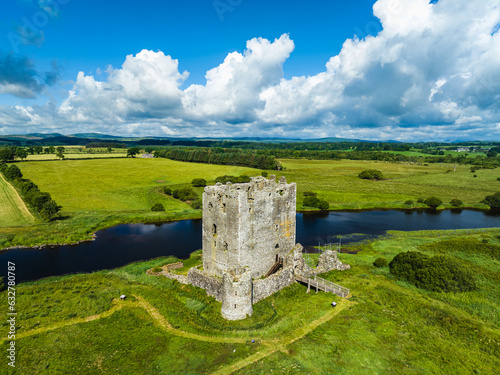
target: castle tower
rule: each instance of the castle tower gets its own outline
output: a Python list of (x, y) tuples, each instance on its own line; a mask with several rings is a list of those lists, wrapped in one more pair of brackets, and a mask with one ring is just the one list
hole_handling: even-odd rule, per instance
[(237, 269), (234, 269), (229, 272), (224, 273), (223, 280), (223, 293), (221, 313), (224, 318), (228, 320), (235, 320), (244, 319), (248, 316), (252, 315), (253, 311), (252, 302), (252, 279), (250, 270), (248, 269), (241, 270)]
[(252, 178), (250, 183), (234, 184), (207, 186), (204, 191), (203, 198), (203, 270), (209, 274), (222, 277), (232, 269), (248, 267), (252, 278), (256, 279), (266, 274), (278, 260), (283, 258), (295, 246), (296, 196), (296, 183), (287, 184), (285, 177), (281, 177), (279, 183), (273, 174), (269, 180), (262, 177)]

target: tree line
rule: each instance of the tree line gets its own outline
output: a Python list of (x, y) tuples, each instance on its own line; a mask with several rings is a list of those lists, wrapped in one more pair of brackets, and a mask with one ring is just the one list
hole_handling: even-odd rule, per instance
[(207, 163), (211, 164), (228, 165), (242, 166), (260, 169), (271, 170), (278, 170), (281, 166), (274, 156), (257, 154), (256, 152), (236, 149), (222, 149), (202, 148), (192, 149), (177, 148), (173, 149), (165, 149), (155, 151), (155, 156), (166, 158), (173, 160), (188, 162)]
[(58, 215), (61, 208), (52, 198), (49, 193), (40, 191), (37, 185), (28, 179), (24, 179), (21, 170), (14, 164), (7, 166), (4, 162), (0, 166), (0, 170), (7, 180), (18, 188), (24, 201), (30, 205), (44, 220), (49, 221)]

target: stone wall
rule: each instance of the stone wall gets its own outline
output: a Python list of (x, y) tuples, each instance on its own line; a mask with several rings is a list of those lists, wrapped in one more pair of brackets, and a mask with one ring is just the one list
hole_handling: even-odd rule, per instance
[(344, 264), (338, 260), (337, 251), (327, 250), (321, 254), (319, 258), (318, 266), (316, 270), (316, 274), (328, 272), (332, 270), (349, 270), (351, 265)]
[(278, 258), (282, 258), (295, 246), (296, 194), (296, 184), (288, 184), (283, 176), (278, 183), (274, 174), (269, 180), (262, 177), (252, 178), (250, 183), (206, 186), (203, 197), (203, 266), (206, 273), (220, 277), (234, 267), (250, 267), (254, 279), (266, 274)]
[(214, 297), (218, 301), (223, 301), (223, 280), (216, 277), (212, 277), (203, 271), (199, 270), (195, 268), (191, 268), (188, 273), (187, 279), (188, 283), (206, 290), (207, 294)]
[(293, 270), (291, 268), (283, 269), (277, 273), (272, 275), (265, 279), (254, 280), (253, 285), (253, 303), (256, 303), (268, 297), (282, 289), (290, 285), (295, 282), (293, 274)]
[(253, 311), (252, 302), (252, 278), (250, 269), (248, 269), (241, 271), (234, 269), (234, 272), (225, 273), (223, 277), (223, 295), (221, 313), (224, 318), (230, 320), (235, 320), (244, 319), (248, 316), (252, 315)]

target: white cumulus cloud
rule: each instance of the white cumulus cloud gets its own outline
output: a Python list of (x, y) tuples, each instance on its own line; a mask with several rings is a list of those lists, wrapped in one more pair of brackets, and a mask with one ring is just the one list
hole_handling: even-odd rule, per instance
[(80, 72), (72, 89), (58, 109), (35, 107), (24, 113), (18, 109), (0, 111), (1, 119), (11, 113), (14, 119), (28, 118), (33, 125), (51, 121), (63, 127), (69, 122), (75, 127), (84, 124), (87, 129), (130, 134), (201, 136), (244, 136), (253, 135), (314, 138), (320, 136), (331, 136), (373, 139), (424, 140), (484, 138), (500, 138), (500, 0), (378, 0), (373, 7), (374, 15), (380, 19), (382, 30), (376, 35), (360, 39), (355, 36), (345, 41), (339, 53), (325, 62), (325, 70), (317, 75), (284, 78), (283, 65), (296, 47), (287, 33), (272, 41), (260, 37), (249, 40), (244, 51), (229, 53), (221, 64), (207, 72), (205, 85), (191, 85), (182, 91), (181, 87), (188, 77), (188, 72), (178, 72), (178, 61), (160, 51), (156, 52), (144, 50), (136, 55), (127, 56), (121, 68), (109, 68), (100, 80)]

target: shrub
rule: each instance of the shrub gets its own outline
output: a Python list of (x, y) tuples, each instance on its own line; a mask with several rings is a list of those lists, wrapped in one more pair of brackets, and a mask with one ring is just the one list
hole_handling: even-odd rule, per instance
[(328, 210), (329, 208), (329, 202), (323, 199), (320, 199), (315, 196), (306, 196), (303, 201), (303, 206), (312, 207), (318, 208), (322, 210)]
[(189, 200), (191, 201), (197, 199), (197, 196), (194, 190), (190, 187), (185, 187), (178, 190), (178, 199), (185, 201)]
[(500, 181), (500, 177), (499, 178), (498, 176), (497, 181)]
[(268, 172), (264, 171), (262, 171), (261, 174), (262, 177), (268, 177)]
[(328, 210), (329, 208), (329, 202), (323, 199), (320, 199), (316, 207), (320, 209), (321, 210)]
[(419, 204), (425, 203), (425, 199), (423, 198), (418, 198), (417, 201), (417, 203), (421, 203)]
[(44, 203), (40, 211), (40, 216), (44, 219), (48, 221), (55, 217), (61, 208), (57, 205), (55, 201), (51, 199), (51, 200), (48, 201)]
[(155, 273), (162, 272), (162, 268), (160, 267), (155, 267), (150, 270)]
[(313, 192), (307, 191), (303, 193), (303, 196), (308, 197), (316, 197), (317, 195), (318, 194)]
[(434, 196), (427, 198), (424, 203), (428, 206), (433, 208), (437, 208), (439, 206), (443, 204), (443, 202), (438, 198)]
[(320, 201), (317, 197), (313, 196), (306, 196), (303, 201), (303, 205), (309, 207), (317, 207)]
[(382, 172), (378, 170), (370, 169), (369, 170), (365, 170), (358, 174), (358, 177), (362, 179), (378, 180), (382, 180), (384, 178)]
[(415, 203), (411, 200), (407, 200), (406, 202), (405, 200), (405, 205), (407, 205), (411, 206)]
[(500, 192), (496, 192), (498, 193), (484, 197), (486, 198), (480, 203), (488, 204), (487, 205), (491, 207), (489, 208), (496, 209), (500, 208)]
[(398, 253), (389, 264), (391, 274), (395, 275), (399, 278), (407, 281), (412, 283), (416, 283), (416, 272), (420, 269), (424, 267), (428, 260), (428, 256), (422, 253), (414, 251), (407, 251), (409, 252)]
[(192, 201), (190, 206), (194, 209), (198, 209), (202, 208), (202, 201), (201, 199), (197, 199)]
[(459, 199), (452, 199), (450, 202), (450, 204), (454, 207), (459, 207), (463, 205), (463, 201), (462, 201)]
[(195, 187), (203, 187), (207, 186), (207, 181), (204, 179), (200, 178), (196, 178), (192, 180), (192, 185)]
[(14, 180), (22, 178), (23, 176), (19, 168), (15, 165), (12, 165), (6, 169), (4, 173), (5, 177), (9, 180)]
[(51, 201), (51, 197), (49, 193), (39, 192), (39, 191), (35, 194), (34, 194), (30, 202), (33, 207), (38, 211), (41, 211), (45, 203)]
[(396, 276), (413, 284), (417, 287), (439, 292), (459, 292), (477, 290), (474, 278), (473, 272), (466, 268), (459, 261), (454, 258), (442, 255), (438, 255), (430, 258), (424, 254), (413, 251), (410, 251), (396, 255), (389, 265), (391, 274)]
[(176, 199), (180, 198), (179, 197), (179, 192), (176, 188), (176, 190), (173, 190), (172, 193), (172, 197)]
[(172, 195), (172, 191), (170, 187), (164, 187), (163, 190), (164, 194), (168, 195)]
[(373, 264), (376, 267), (380, 267), (378, 268), (385, 267), (386, 267), (388, 263), (386, 259), (382, 257), (380, 257), (376, 259)]
[(472, 176), (475, 178), (478, 176), (475, 174)]
[(164, 204), (158, 203), (157, 203), (152, 206), (151, 211), (157, 212), (161, 211), (165, 211), (165, 209), (163, 205)]

